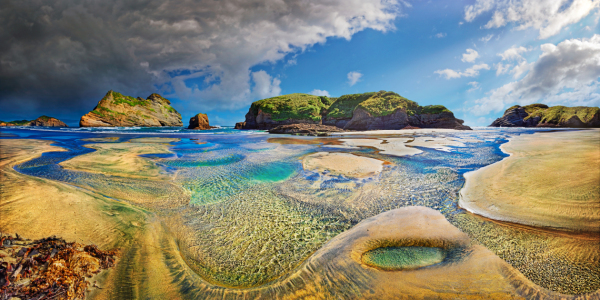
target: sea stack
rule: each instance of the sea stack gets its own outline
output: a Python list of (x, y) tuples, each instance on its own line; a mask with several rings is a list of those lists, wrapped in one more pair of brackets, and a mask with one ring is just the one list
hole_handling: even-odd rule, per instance
[(191, 118), (190, 119), (188, 129), (201, 130), (205, 130), (215, 128), (217, 128), (209, 125), (209, 121), (207, 115), (202, 113), (198, 113), (198, 114)]
[(80, 127), (132, 127), (136, 126), (143, 127), (153, 127), (168, 126), (179, 127), (183, 126), (181, 115), (170, 105), (170, 101), (155, 93), (144, 99), (140, 97), (136, 98), (129, 96), (125, 96), (117, 92), (111, 90), (100, 100), (98, 104), (93, 110), (82, 117), (80, 123)]

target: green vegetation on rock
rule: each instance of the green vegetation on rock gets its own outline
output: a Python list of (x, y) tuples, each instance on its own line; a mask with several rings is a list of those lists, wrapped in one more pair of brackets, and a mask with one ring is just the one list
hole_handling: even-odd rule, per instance
[(437, 114), (447, 112), (452, 112), (445, 107), (446, 106), (438, 105), (429, 105), (427, 106), (421, 106), (417, 109), (417, 113), (420, 114)]
[(370, 93), (356, 94), (350, 94), (341, 96), (335, 100), (331, 106), (329, 107), (327, 117), (330, 118), (342, 119), (347, 118), (351, 118), (354, 110), (360, 103), (368, 99), (377, 93), (373, 92), (368, 92)]
[[(142, 105), (146, 105), (149, 103), (145, 100), (141, 100), (130, 96), (125, 96), (117, 92), (112, 91), (113, 100), (113, 104), (117, 105), (125, 103), (131, 106)], [(110, 93), (110, 91), (107, 95), (107, 97)]]
[(257, 101), (251, 104), (251, 111), (256, 115), (258, 115), (259, 110), (265, 113), (270, 114), (273, 121), (282, 121), (291, 119), (298, 120), (306, 120), (319, 121), (321, 118), (321, 111), (327, 108), (327, 105), (323, 103), (320, 97), (307, 94), (295, 93), (297, 94), (292, 94), (274, 97)]
[(16, 126), (22, 126), (27, 125), (32, 121), (26, 120), (16, 120), (14, 121), (6, 122), (6, 123), (15, 125)]
[(363, 102), (359, 103), (357, 107), (361, 108), (368, 112), (371, 116), (375, 117), (379, 117), (389, 115), (393, 113), (399, 109), (405, 109), (409, 115), (413, 115), (420, 106), (415, 102), (407, 99), (393, 92), (379, 91), (381, 92), (376, 93)]
[(407, 99), (394, 92), (388, 91), (379, 91), (360, 94), (343, 95), (335, 100), (328, 110), (327, 118), (340, 119), (347, 119), (352, 118), (355, 109), (360, 108), (366, 111), (373, 117), (378, 117), (390, 115), (399, 109), (404, 109), (409, 116), (417, 114), (436, 114), (444, 112), (450, 112), (447, 108), (441, 105), (420, 106), (415, 102)]
[(600, 113), (600, 108), (596, 107), (584, 107), (580, 106), (576, 107), (572, 107), (558, 106), (548, 107), (545, 109), (541, 107), (536, 109), (534, 107), (530, 107), (526, 106), (526, 110), (530, 115), (523, 120), (527, 120), (534, 117), (541, 117), (540, 123), (549, 123), (556, 124), (568, 121), (571, 117), (576, 116), (583, 122), (588, 122), (596, 115)]

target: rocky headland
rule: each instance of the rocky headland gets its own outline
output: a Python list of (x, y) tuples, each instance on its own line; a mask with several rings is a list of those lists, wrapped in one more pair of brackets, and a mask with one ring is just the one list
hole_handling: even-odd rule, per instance
[[(464, 130), (470, 130), (470, 127), (463, 125), (463, 120), (457, 119), (450, 110), (440, 105), (422, 106), (393, 92), (381, 91), (359, 94), (344, 95), (338, 98), (333, 98), (303, 94), (292, 94), (274, 97), (257, 101), (252, 104), (246, 116), (246, 121), (235, 124), (237, 129), (255, 129), (270, 130), (283, 125), (293, 125), (302, 124), (334, 126), (343, 130), (391, 130), (402, 129), (408, 126), (423, 128), (446, 128)], [(279, 128), (276, 133), (280, 133)]]
[(170, 101), (157, 94), (151, 94), (146, 100), (140, 97), (136, 98), (129, 96), (125, 96), (111, 90), (103, 97), (95, 108), (80, 119), (80, 127), (131, 127), (135, 126), (146, 127), (174, 126), (176, 127), (183, 126), (181, 115), (170, 105)]
[(190, 118), (188, 129), (201, 130), (206, 130), (211, 129), (217, 127), (211, 126), (209, 124), (208, 115), (201, 113), (200, 113)]
[(600, 127), (600, 108), (596, 107), (585, 107), (581, 106), (575, 107), (556, 106), (550, 107), (543, 104), (530, 104), (532, 105), (522, 106), (516, 105), (509, 108), (504, 112), (503, 116), (495, 120), (490, 126), (493, 127), (567, 127), (578, 128), (593, 127), (595, 128)]
[(65, 123), (55, 118), (43, 115), (36, 119), (31, 121), (27, 120), (21, 120), (8, 122), (0, 121), (0, 127), (13, 126), (30, 126), (53, 127), (69, 127)]

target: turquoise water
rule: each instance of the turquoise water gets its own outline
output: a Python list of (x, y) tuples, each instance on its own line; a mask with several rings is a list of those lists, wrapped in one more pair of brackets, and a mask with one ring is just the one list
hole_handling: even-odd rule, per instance
[(265, 165), (256, 169), (253, 173), (251, 179), (261, 182), (273, 183), (282, 181), (286, 180), (296, 174), (298, 167), (292, 163), (284, 162), (273, 162)]

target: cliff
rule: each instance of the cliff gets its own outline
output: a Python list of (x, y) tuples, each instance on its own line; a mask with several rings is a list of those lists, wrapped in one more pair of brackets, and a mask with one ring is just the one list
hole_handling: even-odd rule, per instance
[(543, 104), (530, 104), (532, 105), (522, 106), (516, 105), (509, 108), (504, 112), (503, 116), (495, 120), (490, 126), (493, 127), (570, 127), (575, 128), (596, 127), (600, 127), (600, 108), (596, 107), (573, 107), (557, 106), (549, 107)]
[(334, 126), (346, 130), (362, 130), (401, 129), (407, 126), (425, 128), (447, 128), (469, 130), (468, 126), (462, 125), (463, 121), (454, 117), (453, 113), (441, 105), (427, 106), (420, 106), (415, 102), (407, 99), (393, 92), (380, 91), (370, 93), (346, 95), (336, 98), (303, 94), (293, 94), (280, 96), (257, 101), (252, 104), (244, 122), (237, 123), (235, 128), (269, 130), (278, 126), (294, 124), (309, 124)]
[(8, 122), (0, 121), (0, 127), (9, 126), (32, 126), (55, 127), (69, 127), (65, 123), (55, 118), (43, 115), (36, 119), (31, 121), (27, 120), (21, 120)]
[(147, 99), (125, 96), (111, 90), (103, 97), (95, 108), (80, 119), (80, 127), (130, 127), (134, 126), (147, 127), (174, 126), (178, 127), (183, 125), (181, 116), (175, 109), (170, 106), (170, 101), (157, 94), (151, 94)]

